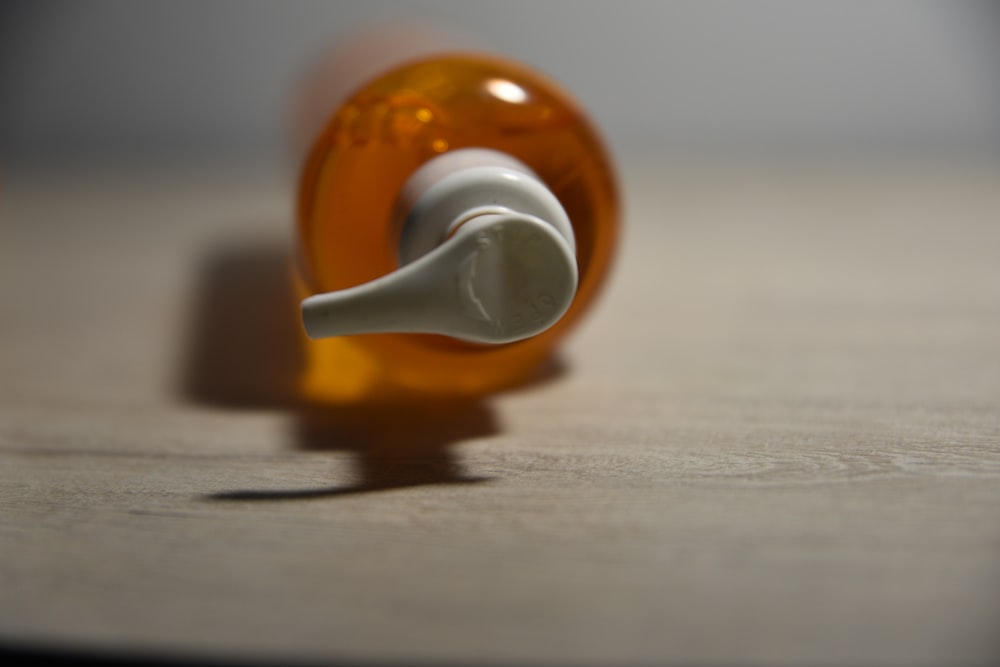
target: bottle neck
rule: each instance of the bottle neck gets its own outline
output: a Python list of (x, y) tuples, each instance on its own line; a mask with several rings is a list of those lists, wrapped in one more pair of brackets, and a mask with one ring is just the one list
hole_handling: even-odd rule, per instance
[(399, 265), (405, 265), (428, 253), (445, 241), (462, 225), (478, 216), (517, 213), (533, 216), (551, 225), (575, 252), (575, 240), (571, 224), (561, 204), (528, 166), (509, 155), (489, 149), (471, 148), (448, 152), (425, 163), (408, 180), (401, 191), (395, 210), (395, 217), (402, 230), (399, 248)]

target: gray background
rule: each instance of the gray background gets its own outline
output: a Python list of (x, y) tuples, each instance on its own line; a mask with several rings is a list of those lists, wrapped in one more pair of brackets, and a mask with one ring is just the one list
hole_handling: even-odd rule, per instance
[(771, 0), (759, 2), (458, 2), (451, 0), (348, 2), (142, 2), (100, 0), (88, 2), (6, 2), (0, 5), (0, 152), (10, 161), (73, 157), (232, 155), (272, 157), (283, 151), (286, 109), (296, 78), (319, 50), (362, 27), (386, 19), (413, 17), (451, 25), (478, 37), (486, 47), (516, 56), (544, 70), (567, 85), (591, 111), (618, 150), (708, 154), (956, 152), (997, 154), (1000, 142), (1000, 9), (984, 2), (806, 2)]

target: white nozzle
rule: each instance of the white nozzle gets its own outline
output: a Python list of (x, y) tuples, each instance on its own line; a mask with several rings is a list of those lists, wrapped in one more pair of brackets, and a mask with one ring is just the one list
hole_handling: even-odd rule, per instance
[[(511, 169), (511, 157), (476, 149), (445, 154), (421, 168), (409, 182), (424, 186), (411, 189), (412, 205), (403, 198), (408, 213), (399, 255), (406, 265), (385, 276), (359, 286), (309, 297), (302, 302), (303, 319), (308, 336), (316, 338), (356, 334), (396, 332), (441, 334), (479, 343), (506, 343), (533, 336), (551, 327), (567, 311), (575, 295), (578, 277), (572, 228), (556, 198), (526, 169)], [(468, 166), (470, 160), (493, 162), (483, 166)], [(445, 174), (439, 179), (428, 179), (428, 174)]]

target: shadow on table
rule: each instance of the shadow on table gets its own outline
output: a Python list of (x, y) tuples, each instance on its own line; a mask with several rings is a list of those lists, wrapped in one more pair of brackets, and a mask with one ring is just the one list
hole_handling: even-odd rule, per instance
[[(197, 404), (236, 409), (285, 409), (293, 416), (292, 445), (303, 451), (346, 451), (354, 454), (360, 478), (352, 485), (280, 490), (233, 490), (210, 494), (204, 498), (217, 501), (289, 500), (329, 497), (432, 484), (471, 484), (489, 479), (466, 474), (454, 452), (454, 445), (466, 440), (500, 433), (494, 410), (483, 399), (431, 400), (412, 398), (388, 402), (329, 405), (308, 404), (298, 393), (298, 384), (305, 362), (292, 281), (290, 252), (279, 244), (265, 243), (226, 244), (209, 252), (201, 266), (184, 354), (180, 392), (183, 399)], [(559, 377), (566, 368), (555, 359), (529, 384), (533, 385)]]
[[(0, 639), (0, 663), (6, 666), (31, 665), (43, 665), (50, 667), (244, 667), (251, 665), (258, 667), (351, 667), (363, 665), (373, 667), (379, 663), (346, 659), (332, 659), (252, 656), (240, 654), (234, 655), (222, 655), (210, 652), (168, 647), (152, 648), (120, 647), (111, 648), (81, 643), (50, 643), (20, 639)], [(417, 663), (412, 667), (420, 667), (425, 663)]]

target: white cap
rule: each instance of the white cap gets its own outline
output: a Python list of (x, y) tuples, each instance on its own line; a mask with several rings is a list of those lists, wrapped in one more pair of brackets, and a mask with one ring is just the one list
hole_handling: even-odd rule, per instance
[(504, 154), (482, 149), (465, 149), (441, 155), (420, 168), (405, 185), (400, 198), (400, 214), (406, 216), (400, 243), (401, 268), (380, 278), (352, 288), (311, 296), (302, 302), (303, 319), (308, 336), (315, 338), (367, 333), (401, 332), (441, 334), (479, 343), (507, 343), (537, 335), (557, 322), (573, 302), (578, 282), (573, 231), (565, 211), (555, 197), (526, 166)]

